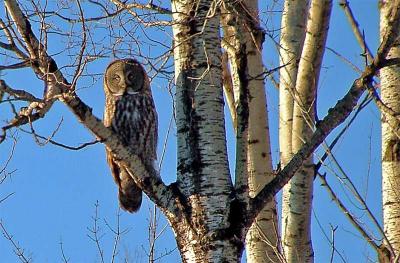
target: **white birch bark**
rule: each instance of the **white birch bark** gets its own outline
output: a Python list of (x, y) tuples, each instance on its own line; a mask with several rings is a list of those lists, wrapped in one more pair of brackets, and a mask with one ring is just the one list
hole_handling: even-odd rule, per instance
[(176, 88), (176, 115), (178, 155), (177, 174), (177, 186), (187, 201), (190, 208), (187, 218), (190, 225), (177, 223), (172, 225), (182, 257), (184, 262), (238, 262), (244, 244), (240, 242), (233, 242), (234, 237), (227, 231), (233, 222), (229, 222), (230, 214), (230, 196), (233, 186), (229, 175), (225, 134), (222, 86), (221, 50), (219, 34), (220, 19), (219, 14), (219, 9), (214, 1), (172, 1), (173, 16), (174, 52)]
[[(305, 142), (309, 140), (313, 134), (315, 118), (316, 94), (317, 85), (328, 29), (332, 2), (329, 0), (324, 1), (318, 0), (312, 0), (310, 8), (307, 23), (307, 33), (304, 42), (298, 70), (294, 100), (292, 138), (292, 152), (294, 153), (300, 150)], [(302, 166), (288, 184), (284, 192), (285, 212), (282, 217), (282, 230), (283, 250), (287, 262), (313, 262), (314, 258), (311, 237), (311, 216), (314, 168), (312, 155), (304, 161)]]
[(280, 47), (279, 52), (280, 66), (285, 66), (280, 69), (279, 94), (279, 131), (280, 159), (282, 168), (290, 160), (293, 154), (292, 149), (292, 127), (293, 119), (294, 97), (294, 93), (296, 82), (299, 62), (306, 32), (305, 27), (308, 12), (308, 1), (300, 0), (293, 1), (289, 0), (285, 0), (281, 23)]
[[(240, 92), (247, 92), (248, 102), (248, 120), (246, 145), (247, 149), (247, 158), (242, 165), (246, 166), (248, 178), (243, 179), (248, 186), (250, 197), (254, 197), (273, 177), (270, 147), (266, 96), (265, 92), (262, 56), (263, 33), (260, 27), (258, 19), (258, 1), (254, 0), (242, 1), (239, 6), (232, 2), (226, 2), (223, 12), (224, 47), (227, 51), (230, 64), (233, 88), (234, 102), (237, 108), (239, 102)], [(249, 230), (246, 237), (246, 250), (247, 262), (279, 262), (278, 224), (275, 199), (272, 199), (262, 210)], [(238, 185), (241, 179), (237, 178)]]
[[(395, 254), (389, 257), (393, 259), (400, 254), (400, 135), (399, 118), (383, 112), (381, 120), (382, 130), (382, 185), (383, 215), (384, 231), (392, 247)], [(400, 65), (386, 66), (380, 70), (381, 86), (381, 98), (384, 104), (398, 114), (400, 111)], [(392, 1), (381, 1), (380, 6), (380, 33), (382, 39), (388, 28), (391, 9)], [(400, 59), (400, 47), (396, 45), (391, 48), (387, 57), (388, 59), (395, 58)]]
[[(243, 248), (245, 234), (253, 219), (291, 177), (306, 157), (310, 155), (332, 130), (347, 118), (365, 89), (366, 83), (371, 85), (373, 76), (383, 65), (388, 50), (397, 38), (400, 19), (400, 0), (395, 0), (397, 8), (392, 14), (393, 20), (388, 22), (388, 34), (384, 38), (374, 61), (353, 84), (348, 93), (331, 109), (326, 117), (319, 122), (313, 135), (301, 148), (271, 182), (261, 189), (255, 197), (248, 200), (246, 189), (233, 188), (228, 170), (224, 126), (219, 37), (219, 13), (211, 1), (199, 1), (194, 3), (187, 1), (173, 1), (174, 19), (174, 35), (176, 39), (175, 57), (176, 61), (178, 149), (178, 181), (166, 187), (154, 169), (145, 167), (129, 147), (124, 146), (116, 134), (92, 114), (92, 110), (72, 91), (73, 87), (64, 77), (52, 57), (48, 55), (46, 50), (41, 50), (42, 58), (32, 65), (34, 72), (44, 81), (51, 91), (46, 94), (45, 99), (62, 101), (75, 115), (78, 121), (87, 128), (119, 158), (122, 164), (133, 172), (131, 176), (145, 192), (161, 209), (174, 229), (183, 262), (239, 262)], [(38, 52), (37, 40), (27, 19), (21, 11), (16, 1), (6, 0), (7, 12), (13, 19), (14, 24), (22, 38), (20, 43), (26, 44), (31, 56), (37, 56)], [(22, 93), (8, 88), (4, 81), (0, 79), (0, 91)], [(318, 57), (309, 56), (311, 66), (318, 65)], [(397, 153), (397, 147), (392, 147), (395, 151), (390, 152), (392, 158)], [(241, 124), (247, 124), (244, 117), (240, 116)], [(20, 122), (10, 127), (17, 127), (27, 122)], [(26, 96), (34, 98), (32, 94), (24, 92)], [(250, 129), (246, 127), (245, 138)], [(320, 48), (314, 46), (314, 50), (324, 50)], [(306, 102), (312, 104), (306, 96)], [(242, 178), (247, 178), (244, 171)], [(314, 80), (317, 84), (318, 75)], [(247, 148), (242, 153), (248, 153)], [(243, 190), (238, 195), (237, 190)], [(3, 132), (7, 130), (4, 125)]]
[[(284, 167), (293, 156), (292, 145), (292, 130), (293, 120), (294, 98), (298, 67), (305, 36), (305, 26), (307, 18), (308, 5), (308, 1), (298, 0), (296, 1), (286, 0), (284, 6), (281, 23), (280, 49), (279, 50), (280, 66), (284, 66), (280, 71), (279, 94), (279, 134), (280, 156), (281, 167)], [(290, 202), (290, 186), (283, 187), (282, 202), (282, 231), (281, 235), (284, 243), (286, 237), (285, 233), (287, 228), (287, 218), (289, 214)], [(284, 246), (282, 246), (285, 253), (288, 249)]]

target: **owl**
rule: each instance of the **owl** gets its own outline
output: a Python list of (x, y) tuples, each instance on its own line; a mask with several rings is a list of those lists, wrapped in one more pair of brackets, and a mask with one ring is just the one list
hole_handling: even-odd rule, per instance
[[(152, 96), (149, 80), (143, 67), (134, 59), (128, 58), (114, 61), (108, 65), (104, 78), (104, 88), (106, 100), (104, 119), (104, 126), (113, 128), (111, 129), (118, 134), (123, 144), (134, 150), (134, 153), (140, 157), (145, 166), (153, 166), (156, 159), (157, 137), (158, 137), (157, 128), (158, 123), (157, 114)], [(125, 168), (121, 166), (110, 151), (106, 148), (107, 161), (110, 167), (112, 175), (119, 189), (119, 202), (122, 209), (131, 213), (135, 212), (140, 208), (142, 200), (142, 191), (130, 176)]]

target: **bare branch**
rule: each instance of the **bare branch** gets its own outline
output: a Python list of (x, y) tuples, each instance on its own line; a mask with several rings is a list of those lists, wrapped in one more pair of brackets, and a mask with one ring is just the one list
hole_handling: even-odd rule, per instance
[(61, 240), (60, 242), (60, 247), (62, 258), (63, 263), (68, 263), (70, 259), (66, 257), (63, 246), (63, 242)]
[(90, 229), (89, 226), (87, 229), (89, 232), (88, 236), (90, 240), (92, 240), (96, 245), (97, 250), (100, 256), (101, 262), (104, 263), (104, 252), (101, 246), (100, 241), (102, 237), (102, 235), (100, 235), (100, 230), (101, 230), (98, 224), (99, 219), (98, 214), (98, 209), (99, 205), (98, 201), (96, 201), (95, 206), (95, 215), (92, 217), (93, 221), (93, 225)]
[(34, 62), (31, 66), (40, 79), (44, 80), (46, 84), (46, 88), (45, 92), (46, 100), (51, 99), (52, 101), (49, 106), (54, 102), (54, 96), (58, 95), (62, 91), (68, 90), (69, 86), (70, 86), (68, 82), (62, 75), (57, 66), (56, 62), (48, 55), (45, 47), (36, 37), (32, 30), (31, 25), (26, 17), (22, 12), (18, 4), (15, 0), (5, 0), (4, 2), (8, 13), (13, 18), (13, 22), (22, 38), (27, 49), (28, 50), (30, 59)]
[(119, 1), (121, 0), (109, 0), (114, 4), (120, 9), (124, 9), (134, 17), (139, 20), (139, 22), (143, 25), (147, 27), (150, 26), (164, 26), (171, 25), (171, 22), (167, 21), (162, 21), (162, 20), (150, 22), (144, 21), (133, 9), (132, 11), (133, 8), (146, 9), (152, 9), (156, 8), (158, 12), (162, 13), (171, 14), (171, 13), (172, 12), (167, 9), (162, 8), (150, 3), (147, 5), (138, 4), (134, 3), (130, 4), (124, 4), (126, 3)]
[[(90, 142), (82, 143), (81, 144), (77, 146), (73, 146), (67, 145), (63, 143), (58, 142), (51, 139), (52, 136), (47, 137), (40, 135), (35, 132), (35, 137), (39, 138), (46, 141), (46, 143), (49, 143), (54, 145), (63, 148), (70, 150), (74, 150), (75, 151), (83, 149), (89, 146), (91, 146), (101, 142), (102, 141), (96, 140)], [(25, 133), (27, 133), (33, 135), (32, 131), (30, 131), (20, 128), (21, 131)]]
[[(0, 65), (0, 70), (4, 70), (17, 69), (29, 67), (31, 66), (31, 61), (27, 60), (28, 61), (24, 61), (10, 65)], [(0, 43), (0, 47), (1, 45), (3, 43)]]
[(333, 261), (334, 259), (334, 254), (336, 250), (335, 245), (335, 233), (338, 227), (333, 227), (331, 224), (331, 231), (332, 235), (331, 233), (332, 238), (330, 239), (332, 239), (331, 243), (332, 247), (331, 253), (330, 260), (331, 263), (335, 261)]
[(111, 263), (114, 263), (117, 255), (118, 255), (118, 248), (122, 235), (123, 235), (128, 232), (128, 229), (121, 230), (120, 225), (120, 223), (121, 211), (119, 207), (116, 217), (117, 217), (117, 222), (116, 229), (115, 229), (105, 220), (104, 220), (106, 225), (109, 229), (114, 235), (114, 241), (111, 259)]
[(358, 68), (358, 67), (345, 57), (338, 52), (333, 49), (329, 47), (326, 47), (327, 50), (330, 51), (343, 61), (347, 64), (355, 71), (359, 73), (362, 73), (362, 70)]
[[(388, 118), (389, 116), (393, 118), (391, 120), (395, 123), (391, 125), (393, 126), (391, 127), (400, 127), (400, 112), (395, 111), (384, 103), (380, 98), (376, 90), (373, 86), (371, 82), (367, 85), (367, 89), (369, 93), (374, 100), (374, 101), (379, 109), (382, 113), (384, 117)], [(394, 132), (397, 133), (397, 132), (394, 128)], [(399, 134), (396, 135), (400, 138)]]
[(322, 180), (322, 184), (327, 190), (332, 199), (339, 207), (352, 224), (362, 235), (367, 242), (378, 252), (379, 252), (379, 245), (378, 245), (374, 242), (374, 238), (362, 227), (360, 223), (347, 208), (336, 195), (333, 190), (328, 183), (326, 179), (326, 176), (319, 173), (317, 173), (318, 177)]
[(340, 0), (339, 6), (343, 9), (350, 24), (354, 34), (358, 42), (366, 56), (369, 63), (372, 63), (373, 59), (374, 59), (371, 51), (365, 42), (365, 39), (359, 27), (359, 25), (351, 9), (348, 1), (346, 0)]
[(378, 50), (377, 55), (371, 64), (367, 66), (359, 78), (355, 80), (352, 86), (345, 96), (332, 108), (328, 112), (324, 119), (318, 122), (315, 130), (309, 141), (305, 142), (303, 146), (293, 157), (283, 170), (277, 172), (277, 176), (268, 184), (264, 188), (252, 201), (250, 212), (251, 214), (250, 219), (257, 215), (266, 203), (273, 198), (276, 194), (292, 177), (297, 169), (301, 166), (303, 162), (324, 140), (331, 132), (347, 118), (357, 104), (358, 100), (366, 89), (368, 84), (371, 84), (374, 76), (381, 67), (385, 66), (385, 59), (390, 49), (395, 42), (398, 36), (398, 28), (400, 25), (400, 0), (396, 0), (393, 4), (393, 8), (390, 16), (389, 25)]
[(135, 176), (141, 175), (140, 177), (136, 177), (135, 180), (152, 201), (156, 203), (166, 214), (168, 216), (178, 216), (180, 209), (185, 205), (184, 201), (179, 199), (179, 195), (175, 195), (180, 191), (178, 189), (167, 187), (162, 181), (154, 167), (145, 167), (139, 157), (133, 153), (134, 151), (123, 145), (116, 134), (109, 128), (105, 127), (101, 120), (97, 118), (92, 114), (91, 110), (80, 98), (75, 95), (66, 93), (61, 99), (66, 105), (76, 116), (81, 123), (87, 128), (115, 154), (116, 158), (120, 159), (122, 164), (132, 171)]
[(11, 31), (10, 30), (11, 26), (7, 26), (1, 18), (0, 21), (0, 28), (5, 34), (9, 43), (9, 44), (4, 43), (0, 43), (0, 47), (10, 51), (12, 51), (20, 58), (24, 60), (30, 59), (29, 58), (29, 56), (19, 49), (15, 43), (13, 35)]
[(45, 103), (43, 100), (37, 98), (31, 94), (23, 90), (18, 90), (10, 88), (5, 82), (5, 81), (0, 79), (0, 91), (5, 92), (21, 100), (27, 101), (31, 102), (27, 108), (22, 108), (20, 112), (16, 115), (14, 119), (10, 121), (8, 125), (1, 127), (2, 131), (2, 134), (0, 134), (0, 144), (5, 140), (7, 130), (29, 123), (33, 122), (39, 119), (44, 117), (47, 112), (50, 108), (50, 105)]
[(73, 79), (71, 85), (71, 89), (74, 90), (75, 88), (76, 83), (82, 73), (84, 66), (85, 65), (82, 65), (83, 56), (86, 48), (86, 43), (87, 39), (86, 28), (85, 20), (83, 11), (79, 0), (77, 0), (77, 5), (79, 9), (80, 15), (82, 22), (82, 45), (77, 57), (77, 65)]
[(7, 199), (14, 194), (15, 194), (15, 192), (11, 192), (13, 193), (10, 193), (4, 197), (5, 198), (0, 199), (0, 203), (1, 203)]
[(32, 102), (42, 103), (45, 102), (41, 99), (35, 97), (35, 96), (28, 92), (24, 90), (19, 90), (13, 89), (7, 85), (5, 81), (1, 79), (0, 80), (0, 91), (2, 91), (9, 94), (14, 97), (20, 100)]
[(13, 137), (13, 143), (10, 154), (9, 155), (3, 166), (0, 170), (0, 174), (4, 174), (4, 176), (0, 178), (0, 184), (4, 182), (4, 181), (7, 177), (6, 170), (14, 154), (17, 142), (16, 138)]
[(27, 256), (25, 254), (25, 250), (22, 248), (20, 246), (17, 241), (15, 241), (14, 237), (8, 232), (4, 225), (2, 221), (0, 219), (0, 228), (3, 235), (10, 243), (14, 249), (14, 252), (20, 261), (24, 263), (28, 263), (32, 262), (32, 258), (27, 258)]

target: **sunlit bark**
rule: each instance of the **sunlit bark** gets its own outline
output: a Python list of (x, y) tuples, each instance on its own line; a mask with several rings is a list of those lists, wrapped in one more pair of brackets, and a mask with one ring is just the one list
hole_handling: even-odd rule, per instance
[[(257, 173), (266, 176), (271, 174), (271, 166), (268, 137), (268, 132), (262, 76), (262, 66), (260, 54), (263, 34), (258, 27), (256, 2), (245, 2), (232, 1), (228, 9), (238, 18), (243, 18), (244, 23), (230, 23), (232, 46), (241, 48), (236, 52), (227, 49), (230, 54), (233, 81), (236, 88), (236, 111), (237, 135), (236, 182), (233, 186), (228, 168), (223, 108), (220, 36), (220, 10), (218, 5), (221, 1), (172, 1), (176, 92), (176, 116), (178, 151), (177, 181), (169, 185), (165, 184), (154, 168), (144, 166), (133, 150), (122, 144), (120, 138), (102, 123), (74, 90), (76, 82), (67, 80), (53, 58), (39, 42), (29, 22), (30, 17), (24, 14), (15, 0), (5, 0), (10, 25), (1, 29), (14, 28), (14, 36), (27, 55), (17, 56), (23, 60), (31, 58), (29, 65), (46, 88), (43, 98), (36, 98), (25, 89), (19, 90), (9, 87), (4, 79), (0, 79), (0, 91), (38, 106), (30, 112), (15, 112), (15, 118), (2, 128), (0, 143), (7, 138), (2, 134), (36, 120), (33, 116), (39, 112), (41, 118), (47, 114), (39, 109), (42, 103), (50, 109), (53, 101), (59, 100), (75, 115), (76, 119), (115, 155), (141, 188), (162, 211), (173, 228), (183, 262), (239, 262), (243, 251), (246, 235), (251, 225), (261, 226), (262, 232), (266, 233), (261, 224), (253, 224), (255, 220), (263, 219), (259, 214), (289, 180), (328, 135), (349, 116), (366, 88), (373, 84), (372, 78), (378, 70), (389, 62), (384, 59), (397, 38), (400, 21), (400, 0), (395, 0), (396, 9), (392, 11), (385, 27), (385, 36), (372, 64), (367, 67), (345, 95), (329, 110), (327, 115), (313, 127), (313, 107), (329, 17), (330, 1), (315, 1), (315, 14), (312, 9), (297, 74), (291, 73), (296, 79), (296, 84), (288, 80), (289, 86), (294, 87), (293, 130), (291, 137), (290, 159), (284, 160), (282, 167), (265, 181), (258, 181)], [(295, 234), (301, 232), (285, 258), (290, 262), (312, 262), (312, 250), (309, 242), (309, 222), (304, 224), (301, 217), (294, 218), (292, 210), (288, 210), (288, 229), (293, 227)], [(260, 236), (253, 237), (248, 234), (248, 261), (275, 261), (272, 251), (264, 248)], [(384, 162), (392, 164), (393, 159), (397, 161), (397, 137), (389, 137), (389, 143), (384, 144)], [(385, 115), (385, 121), (392, 128), (399, 125), (389, 116)], [(392, 205), (397, 199), (383, 199), (388, 209), (394, 211)], [(391, 102), (394, 91), (383, 96), (388, 106)], [(396, 84), (399, 80), (390, 75), (382, 77), (390, 81)], [(290, 199), (291, 209), (296, 207), (301, 197), (296, 200)], [(388, 235), (397, 231), (389, 225), (386, 229)], [(302, 167), (298, 176), (311, 173)], [(396, 261), (393, 254), (382, 262)], [(398, 52), (394, 48), (390, 56), (398, 58)], [(395, 191), (388, 187), (389, 197), (395, 196)], [(309, 210), (302, 215), (304, 220), (309, 220)], [(397, 246), (395, 233), (390, 241)], [(0, 46), (7, 49), (11, 46), (2, 42)], [(303, 226), (308, 228), (302, 232), (297, 230)], [(304, 198), (304, 202), (310, 204), (310, 199)], [(273, 222), (267, 218), (267, 227)], [(397, 76), (397, 71), (388, 71)], [(394, 104), (393, 111), (399, 112)], [(396, 213), (388, 213), (391, 218)]]
[[(383, 211), (383, 215), (384, 231), (394, 251), (395, 255), (390, 255), (385, 259), (381, 259), (381, 262), (393, 262), (394, 258), (399, 255), (400, 251), (400, 133), (399, 118), (390, 114), (382, 112), (382, 185)], [(381, 98), (384, 104), (396, 113), (400, 113), (400, 65), (394, 65), (380, 69), (381, 89)], [(389, 1), (381, 1), (380, 6), (380, 34), (382, 38), (387, 30), (389, 21), (392, 3)], [(392, 47), (387, 57), (389, 59), (393, 58), (400, 59), (400, 47), (397, 45)]]
[[(254, 197), (264, 185), (273, 178), (269, 136), (267, 109), (262, 58), (262, 47), (264, 39), (264, 34), (260, 27), (258, 19), (258, 0), (247, 0), (240, 3), (226, 2), (223, 11), (224, 47), (227, 51), (230, 63), (234, 100), (237, 107), (239, 99), (240, 92), (246, 92), (249, 99), (248, 104), (247, 149), (247, 162), (246, 162), (248, 178), (246, 179), (249, 185), (250, 197)], [(274, 198), (262, 210), (249, 230), (246, 239), (246, 248), (247, 262), (279, 262), (278, 225), (275, 200)]]
[[(332, 2), (329, 0), (324, 1), (316, 0), (311, 2), (307, 24), (307, 33), (305, 38), (298, 69), (294, 94), (293, 122), (292, 127), (292, 153), (299, 151), (305, 142), (309, 141), (313, 133), (315, 120), (316, 92), (321, 64), (327, 35)], [(312, 156), (309, 156), (303, 163), (302, 167), (298, 170), (296, 174), (285, 187), (284, 196), (284, 202), (286, 207), (282, 216), (282, 231), (283, 249), (287, 262), (313, 262), (314, 258), (311, 237), (311, 218), (312, 198), (314, 174), (314, 168)]]
[(191, 212), (187, 215), (190, 225), (179, 222), (172, 223), (172, 227), (176, 235), (178, 245), (184, 262), (238, 262), (243, 246), (241, 242), (235, 242), (232, 233), (225, 233), (230, 226), (229, 215), (230, 194), (233, 186), (229, 175), (224, 124), (221, 57), (219, 30), (220, 21), (219, 16), (219, 9), (214, 2), (206, 1), (173, 1), (172, 6), (174, 23), (173, 30), (175, 43), (174, 54), (175, 66), (176, 92), (177, 158), (177, 187), (181, 192), (191, 208)]
[[(308, 1), (285, 1), (281, 24), (280, 48), (279, 50), (280, 66), (284, 66), (280, 70), (279, 95), (279, 132), (280, 158), (281, 166), (284, 167), (291, 158), (293, 154), (292, 147), (292, 133), (293, 119), (294, 99), (298, 67), (305, 36), (305, 27), (308, 11)], [(290, 186), (283, 187), (282, 202), (282, 229), (283, 254), (288, 253), (289, 248), (285, 246), (286, 233), (290, 206)]]

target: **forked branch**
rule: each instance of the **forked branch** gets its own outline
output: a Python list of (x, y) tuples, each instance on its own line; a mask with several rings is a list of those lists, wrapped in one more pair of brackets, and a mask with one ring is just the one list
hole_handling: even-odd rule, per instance
[(367, 66), (359, 78), (354, 81), (350, 89), (344, 97), (336, 103), (334, 107), (328, 110), (328, 114), (322, 120), (317, 123), (316, 128), (310, 140), (304, 144), (302, 148), (297, 152), (289, 162), (281, 171), (277, 171), (276, 176), (271, 182), (264, 187), (256, 197), (252, 199), (248, 225), (251, 224), (253, 218), (258, 214), (265, 204), (275, 196), (285, 184), (289, 181), (305, 159), (312, 154), (328, 135), (346, 119), (353, 110), (364, 91), (372, 84), (373, 78), (382, 67), (386, 66), (386, 57), (390, 49), (398, 38), (398, 29), (400, 25), (400, 0), (396, 0), (392, 6), (387, 30), (378, 49), (377, 55), (371, 64)]

